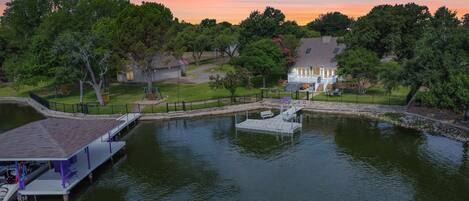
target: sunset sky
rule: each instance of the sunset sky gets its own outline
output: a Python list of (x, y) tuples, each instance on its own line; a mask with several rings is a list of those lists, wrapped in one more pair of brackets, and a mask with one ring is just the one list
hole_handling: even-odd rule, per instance
[[(412, 1), (406, 0), (318, 0), (271, 0), (269, 1), (263, 0), (175, 0), (145, 0), (162, 3), (171, 9), (175, 17), (189, 22), (196, 23), (205, 18), (214, 18), (220, 21), (228, 21), (234, 23), (238, 23), (247, 17), (252, 10), (261, 10), (267, 6), (271, 6), (283, 10), (288, 20), (295, 20), (301, 24), (304, 24), (314, 19), (320, 14), (332, 11), (339, 11), (355, 18), (366, 14), (373, 6), (381, 4), (390, 4), (414, 2), (423, 5), (427, 5), (433, 13), (439, 7), (444, 5), (453, 10), (457, 10), (459, 16), (469, 12), (469, 0), (416, 0)], [(10, 0), (0, 0), (0, 11), (2, 14), (5, 7), (5, 2)], [(134, 3), (140, 3), (142, 0), (130, 0)]]

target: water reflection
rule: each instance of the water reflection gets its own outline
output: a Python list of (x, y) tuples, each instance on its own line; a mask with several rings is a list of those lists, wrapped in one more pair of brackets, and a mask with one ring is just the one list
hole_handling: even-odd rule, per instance
[(270, 200), (368, 200), (469, 200), (469, 186), (467, 169), (467, 148), (463, 148), (461, 143), (443, 138), (422, 134), (414, 130), (404, 129), (365, 119), (336, 116), (312, 115), (305, 118), (303, 134), (294, 139), (293, 145), (287, 140), (279, 140), (270, 135), (235, 132), (233, 117), (219, 117), (163, 122), (143, 122), (127, 138), (127, 157), (110, 170), (106, 170), (93, 185), (75, 197), (82, 200)]
[(360, 120), (356, 119), (350, 119), (342, 122), (336, 127), (335, 142), (341, 151), (352, 157), (354, 162), (361, 161), (370, 165), (389, 177), (403, 177), (410, 181), (414, 189), (414, 194), (412, 200), (469, 200), (467, 177), (466, 171), (457, 171), (461, 166), (459, 158), (462, 152), (461, 148), (462, 144), (458, 142), (441, 137), (437, 137), (420, 133), (414, 130), (394, 127), (387, 132), (383, 132), (379, 126), (375, 126), (369, 127)]
[[(174, 139), (187, 134), (185, 130), (187, 122), (179, 121), (157, 124), (149, 123), (143, 123), (137, 129), (139, 137), (131, 137), (127, 142), (127, 155), (126, 159), (113, 173), (113, 175), (106, 178), (112, 178), (97, 185), (103, 187), (95, 189), (93, 195), (100, 194), (105, 194), (112, 189), (119, 189), (119, 198), (114, 197), (113, 200), (158, 200), (162, 199), (185, 200), (207, 200), (218, 191), (222, 191), (227, 192), (231, 190), (224, 186), (219, 186), (220, 183), (218, 173), (211, 168), (200, 155), (195, 154), (190, 148), (186, 146), (187, 141)], [(99, 200), (99, 198), (91, 199), (85, 195), (84, 200)]]

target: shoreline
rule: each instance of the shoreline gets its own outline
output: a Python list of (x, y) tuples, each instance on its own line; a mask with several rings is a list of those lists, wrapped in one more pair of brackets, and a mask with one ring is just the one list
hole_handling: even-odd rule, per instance
[[(408, 112), (404, 106), (375, 105), (369, 104), (342, 103), (332, 102), (325, 102), (296, 100), (292, 103), (297, 106), (303, 107), (303, 111), (315, 113), (326, 114), (346, 115), (358, 117), (364, 117), (390, 123), (396, 126), (415, 129), (420, 131), (442, 136), (462, 142), (469, 142), (469, 128), (438, 120), (428, 117)], [(212, 116), (219, 116), (240, 113), (248, 111), (253, 111), (279, 109), (281, 104), (275, 99), (266, 99), (260, 102), (236, 105), (226, 106), (218, 108), (212, 108), (187, 111), (183, 111), (164, 113), (160, 113), (142, 114), (141, 121), (164, 121), (178, 119), (192, 118)], [(53, 111), (41, 105), (30, 98), (8, 97), (0, 97), (0, 103), (12, 103), (28, 105), (46, 117), (78, 119), (115, 119), (121, 115), (90, 115), (78, 113), (68, 113)]]

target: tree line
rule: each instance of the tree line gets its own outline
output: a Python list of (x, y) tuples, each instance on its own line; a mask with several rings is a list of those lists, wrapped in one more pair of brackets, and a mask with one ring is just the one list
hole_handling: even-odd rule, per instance
[(389, 92), (401, 86), (409, 87), (410, 91), (407, 97), (408, 105), (412, 104), (414, 100), (418, 99), (428, 105), (437, 107), (450, 109), (457, 112), (467, 111), (469, 107), (469, 13), (460, 20), (455, 12), (445, 7), (441, 7), (432, 15), (426, 6), (410, 3), (399, 5), (383, 5), (374, 7), (369, 13), (353, 22), (351, 28), (344, 35), (342, 41), (347, 47), (346, 51), (338, 56), (339, 74), (349, 78), (357, 83), (360, 93), (365, 93), (365, 83), (372, 84), (379, 83), (384, 85), (385, 89)]
[[(114, 75), (124, 66), (131, 66), (141, 69), (144, 75), (149, 89), (153, 88), (151, 78), (154, 63), (158, 62), (167, 56), (180, 60), (185, 52), (192, 52), (193, 61), (198, 65), (204, 52), (216, 50), (231, 58), (238, 54), (243, 58), (234, 62), (253, 71), (255, 75), (269, 75), (287, 70), (283, 59), (293, 55), (284, 54), (277, 44), (268, 38), (284, 35), (289, 45), (295, 45), (298, 38), (305, 37), (318, 36), (319, 33), (298, 25), (295, 21), (285, 21), (285, 16), (281, 11), (273, 8), (266, 8), (264, 12), (254, 11), (241, 25), (233, 25), (227, 22), (217, 23), (215, 19), (204, 19), (198, 24), (191, 24), (175, 18), (170, 10), (162, 4), (145, 2), (140, 5), (135, 5), (126, 0), (13, 0), (8, 3), (0, 24), (0, 79), (7, 79), (19, 85), (33, 85), (42, 81), (50, 81), (56, 86), (78, 83), (80, 90), (80, 102), (83, 102), (83, 90), (86, 85), (93, 89), (100, 104), (105, 104), (102, 95), (106, 82), (113, 79)], [(290, 52), (294, 52), (294, 46), (292, 46)], [(263, 63), (264, 58), (268, 65)], [(270, 52), (265, 52), (270, 48)]]
[[(238, 77), (242, 75), (262, 78), (262, 85), (276, 77), (285, 77), (291, 65), (295, 63), (296, 51), (301, 38), (329, 35), (339, 37), (341, 42), (346, 44), (347, 49), (337, 58), (341, 75), (357, 84), (359, 93), (366, 93), (366, 84), (382, 83), (389, 92), (400, 86), (410, 87), (409, 101), (416, 99), (417, 92), (423, 90), (421, 98), (431, 105), (459, 111), (467, 110), (469, 101), (469, 65), (469, 14), (459, 20), (454, 12), (445, 7), (440, 8), (432, 15), (427, 7), (415, 3), (377, 6), (364, 16), (354, 19), (339, 12), (325, 13), (303, 27), (294, 22), (287, 20), (281, 10), (269, 7), (261, 11), (254, 11), (238, 25), (206, 18), (197, 24), (191, 24), (174, 17), (170, 9), (161, 4), (145, 2), (140, 5), (134, 5), (125, 0), (13, 0), (8, 2), (0, 23), (0, 79), (7, 79), (16, 83), (32, 85), (45, 80), (57, 85), (76, 84), (82, 90), (87, 84), (94, 90), (100, 103), (104, 104), (102, 93), (106, 84), (125, 66), (132, 66), (143, 70), (149, 89), (153, 88), (151, 78), (154, 63), (167, 56), (180, 60), (185, 52), (190, 52), (197, 66), (205, 51), (217, 51), (230, 58), (240, 73), (230, 73), (232, 79), (213, 78), (214, 83), (228, 83), (232, 86), (239, 86), (251, 80)], [(241, 84), (232, 80), (244, 80)]]

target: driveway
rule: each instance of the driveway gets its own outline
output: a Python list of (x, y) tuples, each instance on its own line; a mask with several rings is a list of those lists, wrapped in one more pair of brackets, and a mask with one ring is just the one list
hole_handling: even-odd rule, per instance
[[(194, 84), (205, 83), (210, 81), (209, 77), (212, 75), (220, 74), (218, 75), (223, 76), (226, 74), (222, 72), (215, 72), (214, 69), (227, 62), (227, 60), (218, 60), (216, 61), (211, 63), (203, 64), (200, 65), (194, 69), (188, 71), (186, 76), (179, 79), (179, 83), (190, 83)], [(178, 79), (177, 78), (175, 79), (171, 79), (164, 82), (168, 83), (177, 83)]]

